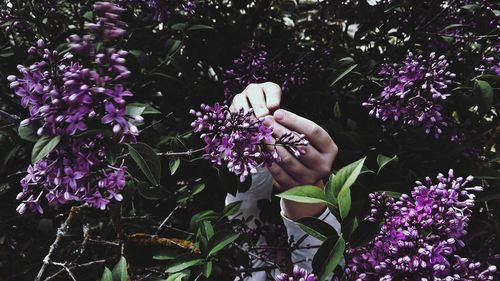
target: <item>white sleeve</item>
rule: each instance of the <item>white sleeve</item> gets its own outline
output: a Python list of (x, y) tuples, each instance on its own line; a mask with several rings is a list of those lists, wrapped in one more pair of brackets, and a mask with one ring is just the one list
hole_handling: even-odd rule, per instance
[[(318, 248), (322, 242), (318, 239), (314, 237), (308, 235), (292, 220), (286, 217), (282, 210), (281, 214), (285, 226), (287, 230), (289, 241), (291, 240), (298, 244), (298, 249), (294, 250), (291, 255), (292, 261), (295, 264), (311, 272), (312, 270), (312, 264), (311, 266), (312, 259)], [(340, 224), (334, 215), (327, 208), (318, 218), (324, 221), (329, 224), (340, 234)], [(283, 211), (283, 200), (281, 200), (281, 208)]]

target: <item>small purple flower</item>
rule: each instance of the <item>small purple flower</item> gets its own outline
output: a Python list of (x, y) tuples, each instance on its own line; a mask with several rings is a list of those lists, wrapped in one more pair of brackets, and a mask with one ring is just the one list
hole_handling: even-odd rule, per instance
[(287, 273), (282, 273), (277, 276), (276, 277), (276, 281), (316, 281), (318, 277), (311, 273), (308, 273), (308, 271), (295, 265), (293, 269), (293, 271), (291, 275), (285, 274)]

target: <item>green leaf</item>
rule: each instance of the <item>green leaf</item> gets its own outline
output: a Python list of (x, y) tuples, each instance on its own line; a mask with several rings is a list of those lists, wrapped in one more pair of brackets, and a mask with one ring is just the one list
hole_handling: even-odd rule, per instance
[(476, 79), (475, 82), (475, 89), (480, 93), (478, 106), (480, 111), (483, 112), (489, 111), (493, 103), (493, 93), (494, 95), (493, 89), (489, 83), (485, 81)]
[(330, 273), (334, 271), (337, 266), (340, 262), (344, 254), (345, 250), (345, 240), (341, 237), (337, 239), (334, 237), (328, 239), (322, 244), (313, 258), (312, 264), (315, 274), (319, 276), (318, 280), (325, 280)]
[(83, 18), (89, 21), (93, 21), (93, 13), (92, 11), (88, 11), (83, 14)]
[(226, 217), (235, 215), (239, 210), (242, 203), (242, 201), (235, 201), (237, 202), (233, 202), (225, 206), (222, 215), (224, 217)]
[(338, 237), (336, 230), (329, 224), (317, 218), (311, 217), (305, 217), (294, 222), (303, 230), (303, 231), (311, 236), (323, 241), (331, 237)]
[(170, 170), (171, 174), (171, 175), (175, 174), (175, 173), (177, 170), (180, 164), (180, 160), (181, 159), (178, 158), (170, 160), (169, 165)]
[(144, 143), (138, 143), (134, 144), (127, 144), (129, 153), (132, 158), (136, 163), (140, 169), (151, 183), (157, 186), (159, 183), (161, 176), (161, 163), (159, 158), (151, 147)]
[(178, 256), (178, 252), (172, 249), (164, 249), (166, 250), (162, 250), (155, 254), (153, 257), (154, 260), (170, 260), (174, 259)]
[(213, 268), (213, 263), (214, 262), (210, 261), (205, 264), (204, 265), (202, 270), (202, 274), (207, 278), (209, 278), (212, 272)]
[(398, 157), (396, 155), (391, 158), (381, 154), (380, 153), (377, 157), (377, 163), (379, 167), (377, 173), (378, 174), (379, 174), (383, 167), (393, 161), (397, 161), (398, 159)]
[(32, 163), (34, 164), (47, 155), (58, 145), (62, 137), (58, 136), (44, 136), (39, 139), (38, 140), (35, 144), (32, 151)]
[(441, 32), (445, 31), (449, 29), (460, 27), (465, 26), (462, 24), (451, 24), (447, 26), (441, 30)]
[(359, 65), (355, 64), (353, 65), (348, 68), (337, 77), (330, 85), (331, 86), (333, 86), (335, 84), (348, 74), (358, 66)]
[(129, 277), (127, 269), (127, 264), (126, 259), (122, 256), (120, 259), (120, 260), (115, 266), (112, 271), (113, 280), (118, 281), (129, 281)]
[(18, 134), (21, 139), (26, 140), (32, 142), (36, 142), (38, 139), (38, 137), (34, 129), (30, 126), (19, 126), (18, 129)]
[(200, 230), (201, 234), (206, 238), (207, 238), (207, 241), (213, 237), (214, 235), (214, 230), (212, 224), (208, 221), (203, 221), (201, 225)]
[(337, 118), (341, 118), (342, 114), (339, 103), (337, 102), (336, 101), (334, 108), (334, 117)]
[(330, 177), (329, 183), (326, 186), (325, 192), (327, 201), (331, 204), (336, 205), (337, 203), (337, 197), (340, 191), (344, 189), (350, 188), (354, 182), (355, 182), (361, 171), (366, 157), (365, 157), (344, 167), (338, 171), (336, 175)]
[(193, 196), (201, 192), (205, 189), (205, 184), (200, 182), (196, 183), (192, 189), (191, 194), (191, 196)]
[(140, 103), (134, 102), (136, 103), (131, 103), (127, 105), (126, 109), (127, 111), (127, 115), (132, 116), (140, 115), (153, 114), (161, 114), (161, 112), (155, 108), (147, 104)]
[(100, 280), (103, 281), (113, 281), (113, 276), (111, 270), (107, 267), (106, 266)]
[(289, 200), (297, 202), (306, 203), (325, 203), (326, 201), (325, 195), (322, 189), (316, 186), (310, 185), (306, 185), (302, 186), (298, 186), (290, 189), (277, 195), (278, 197)]
[(209, 241), (209, 249), (208, 256), (211, 256), (215, 254), (234, 241), (239, 237), (239, 234), (234, 232), (231, 230), (225, 230), (214, 234), (214, 235)]
[(346, 218), (349, 213), (351, 206), (351, 193), (350, 188), (346, 188), (341, 190), (337, 198), (338, 203), (339, 207), (340, 216), (342, 219)]
[(214, 28), (214, 27), (206, 25), (196, 24), (197, 25), (193, 25), (187, 28), (187, 30), (191, 31), (194, 30), (213, 30)]
[(203, 259), (190, 255), (186, 256), (185, 256), (178, 259), (167, 267), (166, 272), (169, 273), (173, 273), (177, 272), (182, 271), (188, 268), (199, 265), (203, 263)]
[(173, 274), (172, 274), (164, 281), (181, 281), (186, 280), (186, 279), (189, 275), (189, 273), (183, 272), (178, 272)]

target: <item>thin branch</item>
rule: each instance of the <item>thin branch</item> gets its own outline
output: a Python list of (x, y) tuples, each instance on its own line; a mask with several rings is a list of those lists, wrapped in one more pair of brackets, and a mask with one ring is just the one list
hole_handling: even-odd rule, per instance
[(155, 234), (158, 235), (158, 234), (163, 227), (170, 219), (177, 210), (183, 207), (183, 206), (184, 205), (180, 204), (176, 206), (163, 221), (159, 226)]
[(21, 118), (19, 116), (12, 114), (9, 113), (3, 110), (0, 110), (0, 116), (5, 118), (13, 120), (17, 123), (18, 123), (18, 122)]
[(82, 206), (76, 206), (72, 207), (66, 219), (60, 226), (57, 231), (56, 238), (50, 247), (48, 252), (46, 256), (44, 257), (42, 266), (35, 279), (35, 281), (40, 281), (47, 266), (52, 263), (51, 258), (52, 255), (55, 250), (59, 245), (59, 244), (62, 239), (66, 234), (69, 228), (70, 224), (77, 213), (81, 210)]
[(158, 156), (180, 156), (185, 155), (190, 156), (194, 154), (195, 153), (203, 151), (206, 148), (201, 148), (193, 150), (191, 149), (187, 151), (179, 152), (169, 152), (157, 153)]

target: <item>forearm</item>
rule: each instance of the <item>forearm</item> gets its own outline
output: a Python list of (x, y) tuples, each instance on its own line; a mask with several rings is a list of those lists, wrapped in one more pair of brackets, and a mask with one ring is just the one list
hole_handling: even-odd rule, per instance
[[(288, 200), (284, 199), (282, 207), (283, 214), (288, 218), (292, 220), (296, 220), (305, 217), (316, 217), (324, 211), (327, 205), (320, 203), (301, 203)], [(321, 179), (317, 184), (313, 184), (323, 189), (324, 187), (324, 183)]]

